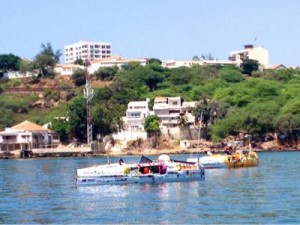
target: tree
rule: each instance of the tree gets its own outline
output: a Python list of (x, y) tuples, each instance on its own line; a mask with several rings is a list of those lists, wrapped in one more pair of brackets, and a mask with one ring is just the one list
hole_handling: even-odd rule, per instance
[(101, 67), (93, 74), (95, 75), (97, 79), (102, 80), (106, 80), (110, 81), (114, 78), (117, 73), (119, 69), (119, 67), (118, 67), (114, 65), (115, 66), (107, 67)]
[(85, 65), (84, 61), (80, 58), (78, 60), (77, 58), (74, 62), (74, 64), (80, 65), (84, 66)]
[(97, 101), (93, 107), (93, 134), (95, 135), (100, 134), (104, 136), (117, 131), (123, 129), (123, 123), (122, 119), (121, 119), (125, 110), (124, 107), (113, 100), (109, 101)]
[(245, 58), (247, 59), (242, 60), (241, 68), (243, 73), (248, 75), (251, 76), (252, 72), (257, 71), (259, 68), (259, 64), (257, 60), (252, 60), (254, 59)]
[(61, 142), (64, 143), (68, 142), (70, 130), (70, 125), (68, 121), (67, 120), (59, 119), (60, 120), (55, 120), (52, 122), (52, 126), (51, 128), (56, 132), (59, 137)]
[(74, 72), (71, 77), (74, 82), (76, 86), (81, 86), (85, 84), (86, 83), (86, 79), (84, 70), (80, 69), (79, 69), (75, 71)]
[(203, 54), (201, 55), (201, 59), (206, 60), (214, 60), (214, 58), (211, 53), (207, 54)]
[(34, 71), (34, 64), (30, 61), (25, 59), (21, 59), (20, 64), (19, 70), (23, 73), (30, 72)]
[(192, 60), (195, 61), (200, 61), (200, 58), (196, 55), (192, 57)]
[(210, 121), (210, 112), (208, 103), (207, 99), (204, 98), (199, 102), (193, 110), (192, 113), (195, 117), (196, 122), (200, 122), (205, 126), (203, 128), (207, 129), (209, 121)]
[(156, 115), (149, 115), (151, 116), (147, 116), (145, 120), (144, 128), (145, 130), (148, 134), (150, 136), (156, 135), (160, 133), (159, 121), (159, 117)]
[(3, 130), (4, 130), (6, 126), (7, 127), (11, 126), (13, 124), (12, 111), (13, 110), (10, 110), (5, 107), (1, 107), (0, 110), (0, 112), (2, 116), (0, 118), (0, 129)]
[(148, 60), (147, 63), (147, 64), (151, 64), (156, 63), (160, 65), (162, 64), (162, 61), (160, 59), (152, 58)]
[(150, 91), (153, 91), (157, 89), (157, 87), (158, 83), (162, 82), (164, 79), (164, 78), (163, 74), (162, 74), (158, 72), (152, 71), (154, 70), (149, 70), (144, 77), (144, 79), (143, 79), (146, 85), (149, 87)]
[(43, 77), (52, 76), (54, 76), (54, 69), (55, 65), (59, 62), (59, 59), (62, 54), (60, 50), (58, 50), (54, 53), (53, 49), (50, 43), (45, 44), (47, 45), (43, 44), (41, 45), (42, 51), (35, 56), (34, 64), (39, 71), (39, 75)]
[(205, 132), (202, 134), (206, 137), (209, 135), (207, 135), (209, 130), (208, 125), (213, 126), (216, 122), (221, 121), (225, 118), (227, 112), (227, 108), (228, 106), (222, 102), (214, 101), (212, 100), (208, 101), (208, 100), (204, 98), (199, 102), (193, 110), (192, 112), (195, 117), (195, 122), (197, 123), (201, 123), (203, 132)]
[(219, 71), (220, 77), (226, 81), (226, 82), (231, 83), (237, 83), (242, 81), (243, 79), (242, 72), (241, 74), (240, 70), (235, 67), (224, 67)]
[(68, 113), (70, 129), (70, 135), (83, 142), (86, 142), (87, 138), (87, 123), (86, 106), (86, 102), (84, 98), (83, 97), (79, 97), (79, 98), (74, 99), (68, 107)]
[(10, 70), (14, 70), (15, 71), (19, 70), (20, 66), (21, 58), (12, 54), (3, 54), (1, 55), (0, 56), (0, 72), (6, 72)]
[(188, 118), (184, 112), (180, 112), (178, 116), (177, 117), (177, 123), (179, 127), (180, 131), (180, 138), (185, 138), (183, 139), (189, 138), (187, 139), (192, 139), (192, 135), (190, 129), (190, 127), (188, 125)]
[(191, 70), (190, 68), (181, 66), (183, 67), (179, 67), (172, 70), (169, 78), (170, 82), (171, 82), (175, 85), (179, 85), (188, 84), (191, 78), (191, 73), (190, 75)]
[(186, 114), (182, 112), (178, 115), (180, 116), (177, 116), (177, 123), (179, 127), (185, 127), (188, 123), (188, 119), (186, 115), (184, 115)]

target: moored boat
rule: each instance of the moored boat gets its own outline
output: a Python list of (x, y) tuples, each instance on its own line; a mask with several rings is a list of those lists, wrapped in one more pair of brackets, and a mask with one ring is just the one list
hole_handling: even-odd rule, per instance
[[(211, 154), (199, 158), (199, 163), (201, 165), (206, 169), (228, 168), (250, 167), (257, 166), (259, 162), (258, 156), (256, 152), (252, 151), (248, 151), (244, 153), (239, 150), (234, 153), (226, 154)], [(190, 158), (192, 159), (188, 159), (188, 161), (193, 162), (197, 161), (198, 159), (196, 158)]]
[(231, 154), (226, 157), (225, 164), (230, 168), (246, 167), (250, 167), (257, 166), (259, 162), (258, 156), (256, 152), (252, 151), (251, 151), (244, 153), (240, 151), (236, 151), (238, 152)]
[(123, 184), (138, 183), (136, 184), (151, 183), (176, 182), (189, 181), (194, 181), (204, 179), (204, 168), (197, 163), (171, 159), (166, 155), (161, 155), (156, 162), (144, 156), (142, 156), (138, 163), (133, 163), (127, 164), (120, 159), (118, 163), (114, 163), (101, 165), (97, 165), (79, 169), (77, 169), (77, 186), (98, 185)]

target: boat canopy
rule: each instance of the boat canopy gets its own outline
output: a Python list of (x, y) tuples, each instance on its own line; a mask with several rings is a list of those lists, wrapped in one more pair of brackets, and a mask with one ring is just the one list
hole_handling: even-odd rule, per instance
[(143, 155), (142, 155), (139, 161), (139, 164), (148, 163), (152, 163), (153, 161), (152, 160), (148, 158)]

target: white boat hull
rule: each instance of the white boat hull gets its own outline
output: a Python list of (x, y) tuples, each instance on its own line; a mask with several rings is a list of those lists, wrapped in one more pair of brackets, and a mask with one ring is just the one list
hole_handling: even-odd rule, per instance
[(168, 172), (165, 174), (159, 174), (137, 175), (121, 175), (105, 176), (81, 177), (77, 177), (77, 186), (102, 185), (108, 185), (115, 184), (113, 185), (122, 184), (138, 184), (153, 183), (176, 182), (195, 181), (204, 179), (204, 169), (200, 169), (202, 170), (186, 171), (172, 172)]
[(154, 162), (150, 161), (135, 164), (117, 163), (108, 164), (92, 166), (80, 169), (77, 169), (77, 186), (99, 185), (122, 184), (130, 184), (134, 183), (138, 184), (151, 183), (178, 182), (191, 181), (195, 181), (204, 179), (204, 168), (197, 165), (199, 164), (180, 161), (178, 162), (164, 161)]

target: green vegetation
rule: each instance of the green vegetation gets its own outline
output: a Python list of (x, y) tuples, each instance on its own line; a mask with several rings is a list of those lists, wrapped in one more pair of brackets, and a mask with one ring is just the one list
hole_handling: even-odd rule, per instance
[[(285, 69), (278, 71), (257, 71), (257, 63), (250, 61), (245, 61), (243, 67), (239, 68), (228, 66), (204, 66), (194, 65), (190, 68), (184, 67), (168, 69), (161, 66), (161, 61), (157, 59), (152, 59), (144, 66), (134, 62), (126, 64), (120, 68), (115, 67), (101, 68), (92, 75), (92, 80), (111, 81), (110, 86), (94, 88), (94, 97), (92, 101), (92, 114), (94, 139), (98, 134), (105, 135), (123, 128), (121, 117), (125, 115), (128, 102), (150, 98), (150, 105), (156, 96), (180, 96), (186, 101), (199, 101), (198, 107), (193, 111), (197, 121), (202, 113), (202, 123), (210, 138), (215, 141), (219, 141), (229, 135), (236, 135), (240, 133), (249, 133), (255, 137), (263, 137), (269, 133), (292, 133), (300, 127), (300, 70)], [(81, 141), (86, 141), (86, 104), (83, 95), (83, 88), (84, 80), (82, 72), (72, 76), (77, 86), (63, 101), (59, 92), (45, 92), (44, 97), (49, 101), (59, 102), (58, 106), (49, 108), (39, 108), (33, 107), (33, 103), (38, 100), (38, 95), (24, 96), (12, 95), (5, 92), (8, 82), (0, 83), (0, 90), (4, 91), (0, 95), (0, 109), (2, 116), (0, 123), (1, 129), (26, 119), (39, 123), (44, 123), (52, 121), (53, 127), (64, 141), (71, 137)], [(159, 127), (157, 121), (151, 117), (147, 117), (145, 127), (148, 132), (156, 132)], [(69, 121), (54, 121), (54, 117), (69, 117)], [(9, 81), (10, 86), (16, 86), (22, 83), (21, 81)], [(178, 118), (178, 123), (184, 125), (184, 114)], [(62, 89), (69, 84), (61, 84)], [(49, 51), (48, 46), (43, 46)]]
[(86, 82), (86, 78), (84, 70), (80, 69), (77, 70), (73, 73), (71, 77), (74, 82), (76, 86), (81, 86), (85, 84)]
[(145, 122), (145, 126), (144, 124), (145, 131), (149, 134), (147, 135), (152, 136), (160, 133), (159, 120), (158, 116), (154, 115), (149, 115), (151, 116), (146, 117)]
[(1, 54), (0, 57), (0, 73), (3, 72), (5, 72), (11, 70), (18, 70), (20, 69), (20, 65), (21, 61), (20, 57), (16, 56), (12, 54)]

